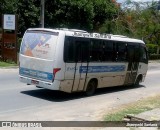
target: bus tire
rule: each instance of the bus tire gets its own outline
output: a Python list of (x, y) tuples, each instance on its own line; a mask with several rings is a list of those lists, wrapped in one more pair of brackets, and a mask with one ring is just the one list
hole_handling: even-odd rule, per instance
[(88, 84), (85, 92), (86, 96), (92, 96), (94, 94), (97, 87), (97, 82), (95, 80), (91, 80)]

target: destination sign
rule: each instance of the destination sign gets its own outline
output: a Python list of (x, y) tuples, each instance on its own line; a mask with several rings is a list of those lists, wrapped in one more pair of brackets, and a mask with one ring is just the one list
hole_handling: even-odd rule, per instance
[(88, 33), (78, 32), (74, 32), (73, 36), (82, 37), (94, 38), (98, 38), (111, 39), (111, 34), (106, 34), (92, 33)]

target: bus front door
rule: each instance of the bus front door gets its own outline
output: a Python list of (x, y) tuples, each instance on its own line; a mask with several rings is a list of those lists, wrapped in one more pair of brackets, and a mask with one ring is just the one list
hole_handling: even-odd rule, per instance
[(81, 91), (83, 91), (85, 86), (87, 74), (89, 57), (89, 40), (84, 40), (78, 39), (75, 41), (76, 47), (76, 58), (75, 69), (76, 67), (74, 74), (74, 79), (73, 83), (72, 92)]
[(130, 85), (134, 84), (135, 80), (136, 80), (137, 72), (138, 72), (139, 60), (138, 61), (139, 57), (139, 45), (134, 45), (136, 44), (129, 43), (127, 46), (127, 52), (128, 66), (126, 75), (125, 82), (124, 84), (126, 85)]

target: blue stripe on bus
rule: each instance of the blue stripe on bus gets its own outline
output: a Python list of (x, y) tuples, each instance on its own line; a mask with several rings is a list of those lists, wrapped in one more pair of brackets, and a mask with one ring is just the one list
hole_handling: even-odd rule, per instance
[[(112, 65), (110, 66), (89, 66), (88, 69), (88, 73), (95, 73), (102, 72), (100, 73), (105, 72), (120, 72), (125, 71), (125, 67), (126, 69), (125, 65)], [(87, 71), (87, 66), (81, 66), (79, 70), (79, 73), (86, 73)]]
[(35, 70), (24, 68), (20, 68), (19, 71), (20, 75), (26, 76), (39, 79), (48, 80), (52, 80), (53, 78), (53, 74), (51, 73), (41, 71)]

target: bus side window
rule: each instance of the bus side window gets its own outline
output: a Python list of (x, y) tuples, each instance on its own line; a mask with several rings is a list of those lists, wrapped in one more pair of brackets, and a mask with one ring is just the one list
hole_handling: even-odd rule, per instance
[(133, 61), (134, 61), (134, 46), (130, 43), (128, 43), (127, 48), (127, 61), (130, 61), (128, 62)]
[(91, 56), (90, 61), (94, 61), (98, 62), (102, 61), (102, 44), (101, 40), (91, 40), (91, 51), (90, 49), (91, 53)]
[(140, 46), (140, 62), (147, 63), (148, 63), (148, 61), (147, 50), (144, 48), (146, 47)]
[(75, 48), (74, 39), (71, 37), (67, 37), (65, 38), (64, 49), (64, 61), (70, 63), (76, 62), (75, 61)]
[(126, 43), (124, 42), (116, 42), (117, 44), (116, 43), (117, 47), (117, 61), (126, 61)]
[(77, 38), (75, 40), (75, 52), (76, 62), (85, 62), (89, 61), (89, 40), (83, 39), (81, 40)]
[(135, 46), (135, 55), (134, 60), (135, 62), (139, 62), (140, 60), (140, 47), (139, 43), (136, 43)]
[(81, 45), (81, 47), (82, 53), (81, 51), (82, 57), (82, 62), (88, 62), (89, 60), (89, 41), (83, 41)]
[(114, 53), (113, 55), (114, 51), (113, 46), (113, 42), (111, 41), (103, 41), (103, 61), (114, 61)]

